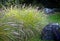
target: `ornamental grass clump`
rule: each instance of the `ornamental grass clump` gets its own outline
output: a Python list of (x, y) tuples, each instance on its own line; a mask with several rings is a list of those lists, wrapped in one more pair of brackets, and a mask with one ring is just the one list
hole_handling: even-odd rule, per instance
[(4, 12), (1, 12), (1, 13), (0, 17), (1, 15), (0, 20), (0, 40), (3, 41), (19, 41), (17, 40), (22, 41), (40, 41), (39, 36), (41, 30), (43, 26), (47, 24), (48, 23), (46, 17), (45, 13), (44, 15), (42, 11), (38, 11), (38, 10), (32, 7), (12, 7), (12, 6), (9, 8), (4, 8), (4, 10), (1, 10)]

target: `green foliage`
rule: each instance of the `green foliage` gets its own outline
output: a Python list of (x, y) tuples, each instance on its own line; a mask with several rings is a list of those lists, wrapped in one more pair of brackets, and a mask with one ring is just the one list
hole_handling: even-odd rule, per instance
[(52, 23), (56, 22), (54, 23), (60, 23), (60, 13), (58, 12), (54, 13), (56, 14), (52, 14), (47, 17), (49, 22)]
[(0, 19), (0, 37), (1, 35), (0, 40), (3, 41), (19, 41), (17, 40), (22, 41), (40, 41), (39, 36), (41, 35), (39, 35), (41, 30), (43, 26), (44, 25), (48, 23), (49, 22), (45, 22), (48, 21), (46, 19), (46, 15), (42, 13), (44, 12), (39, 11), (36, 9), (32, 7), (25, 7), (24, 9), (24, 6), (20, 7), (12, 7), (11, 5), (11, 8), (6, 8), (8, 9), (4, 8), (4, 11), (3, 9), (0, 15), (1, 16)]

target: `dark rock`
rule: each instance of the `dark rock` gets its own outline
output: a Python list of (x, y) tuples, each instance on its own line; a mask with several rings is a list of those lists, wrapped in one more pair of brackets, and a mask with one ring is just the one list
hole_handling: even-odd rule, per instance
[(46, 14), (54, 14), (56, 12), (60, 12), (60, 8), (45, 8), (43, 9)]
[(57, 23), (53, 23), (46, 25), (43, 29), (41, 35), (41, 39), (44, 40), (49, 40), (60, 41), (60, 30), (59, 32), (60, 28), (60, 25)]
[(55, 12), (54, 9), (48, 8), (44, 8), (43, 11), (44, 9), (44, 13), (49, 14), (53, 14)]

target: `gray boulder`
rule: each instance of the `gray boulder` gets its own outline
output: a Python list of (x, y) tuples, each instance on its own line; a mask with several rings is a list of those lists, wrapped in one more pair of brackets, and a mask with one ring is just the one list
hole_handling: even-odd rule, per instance
[(53, 23), (46, 25), (42, 30), (41, 35), (41, 39), (44, 40), (49, 40), (60, 41), (60, 25), (57, 23)]

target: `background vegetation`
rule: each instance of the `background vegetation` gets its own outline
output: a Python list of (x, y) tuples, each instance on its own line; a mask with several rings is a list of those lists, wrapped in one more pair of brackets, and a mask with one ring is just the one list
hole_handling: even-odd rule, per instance
[(2, 7), (2, 5), (7, 6), (15, 5), (26, 4), (28, 6), (30, 3), (33, 7), (33, 5), (40, 5), (40, 0), (0, 0), (0, 7)]

